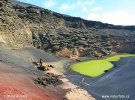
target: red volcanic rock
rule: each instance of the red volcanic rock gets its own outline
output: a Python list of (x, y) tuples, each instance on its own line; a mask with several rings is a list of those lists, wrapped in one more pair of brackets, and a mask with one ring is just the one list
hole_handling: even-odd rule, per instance
[(25, 73), (21, 72), (22, 71), (15, 68), (13, 68), (7, 65), (0, 63), (0, 100), (59, 100), (55, 97), (52, 97), (48, 96), (48, 92), (46, 95), (45, 91), (44, 91), (36, 86), (36, 85), (33, 84), (32, 81), (29, 76)]

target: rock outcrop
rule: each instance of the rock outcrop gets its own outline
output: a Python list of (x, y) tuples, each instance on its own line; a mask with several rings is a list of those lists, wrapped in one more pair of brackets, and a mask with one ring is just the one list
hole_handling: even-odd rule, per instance
[[(18, 1), (12, 0), (0, 0), (0, 16), (1, 14), (0, 23), (0, 45), (4, 46), (8, 46), (14, 48), (30, 46), (34, 46), (40, 49), (42, 49), (48, 52), (60, 55), (64, 57), (68, 55), (61, 55), (60, 54), (60, 52), (64, 51), (66, 47), (66, 50), (72, 50), (68, 52), (72, 53), (67, 56), (75, 58), (78, 56), (95, 56), (100, 57), (108, 55), (112, 53), (113, 52), (118, 52), (133, 53), (135, 49), (135, 26), (116, 26), (99, 22), (93, 21), (88, 21), (77, 17), (73, 17), (66, 15), (59, 14), (55, 12), (35, 6), (28, 4), (22, 3)], [(79, 52), (80, 48), (83, 48), (83, 52)], [(77, 51), (74, 53), (72, 52)]]
[(63, 81), (59, 80), (59, 77), (58, 76), (53, 74), (54, 73), (47, 73), (46, 75), (42, 76), (39, 77), (34, 80), (36, 84), (39, 84), (43, 86), (43, 87), (51, 85), (55, 86), (63, 83), (61, 82)]
[(22, 48), (24, 47), (32, 44), (32, 33), (30, 29), (26, 24), (27, 23), (23, 23), (21, 18), (19, 18), (11, 3), (10, 3), (6, 0), (0, 0), (0, 46), (7, 46), (11, 48)]

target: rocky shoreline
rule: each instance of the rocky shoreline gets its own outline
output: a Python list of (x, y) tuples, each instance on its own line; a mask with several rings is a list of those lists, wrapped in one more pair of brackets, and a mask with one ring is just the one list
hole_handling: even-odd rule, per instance
[[(27, 90), (28, 93), (30, 91), (27, 85), (31, 85), (35, 88), (38, 88), (39, 91), (44, 91), (43, 94), (45, 96), (47, 95), (49, 99), (45, 99), (48, 100), (82, 100), (83, 97), (86, 100), (95, 100), (87, 91), (81, 88), (69, 81), (65, 75), (63, 73), (57, 66), (61, 66), (60, 69), (63, 65), (63, 69), (64, 71), (64, 66), (68, 64), (69, 60), (65, 61), (66, 63), (64, 64), (61, 62), (61, 57), (57, 63), (54, 63), (53, 60), (55, 60), (55, 58), (53, 55), (50, 60), (50, 61), (45, 60), (45, 59), (46, 58), (41, 58), (47, 56), (48, 55), (42, 52), (43, 51), (38, 50), (35, 48), (28, 48), (24, 49), (12, 50), (4, 48), (0, 48), (0, 57), (1, 63), (4, 63), (6, 67), (8, 63), (8, 69), (15, 70), (14, 75), (16, 75), (20, 76), (16, 73), (20, 73), (22, 76), (27, 78), (28, 79), (26, 82), (27, 83), (22, 83), (19, 87), (17, 84), (21, 81), (23, 81), (24, 80), (20, 78), (21, 80), (17, 79), (20, 77), (16, 77), (16, 82), (13, 81), (15, 80), (11, 78), (13, 82), (7, 85), (12, 87), (12, 84), (13, 84), (13, 88), (18, 89), (19, 92), (22, 86), (23, 87)], [(42, 67), (46, 67), (46, 70), (40, 70), (36, 67), (39, 67), (38, 63), (37, 65), (36, 65), (31, 62), (35, 61), (39, 62), (39, 60), (40, 58), (44, 59), (43, 60), (42, 64)], [(7, 84), (6, 82), (10, 80), (9, 79), (7, 75), (7, 80), (3, 79), (4, 84), (3, 84), (1, 80), (1, 85)], [(4, 70), (6, 70), (3, 65), (0, 65), (0, 68)], [(31, 93), (36, 93), (35, 95), (38, 95), (40, 92), (38, 94), (34, 89), (33, 92), (31, 90)], [(40, 99), (37, 96), (37, 100), (44, 100), (41, 95)], [(2, 73), (0, 71), (0, 74), (3, 74), (6, 75), (7, 71), (6, 71)], [(34, 59), (31, 61), (29, 57), (27, 56), (29, 56)], [(3, 99), (0, 95), (0, 99), (5, 100), (6, 100), (5, 98)], [(44, 56), (40, 56), (40, 54), (44, 54)], [(28, 96), (28, 98), (32, 98), (32, 96)], [(4, 88), (0, 86), (0, 88), (3, 88), (4, 90), (5, 86)], [(51, 63), (53, 65), (50, 67)], [(38, 55), (33, 55), (33, 54), (37, 54)], [(29, 81), (29, 83), (28, 84), (27, 81)], [(11, 95), (14, 95), (14, 91), (13, 94)], [(53, 62), (50, 62), (51, 60)], [(13, 71), (8, 71), (11, 72)], [(37, 57), (41, 57), (39, 58)], [(14, 84), (16, 84), (15, 86)], [(78, 95), (79, 93), (79, 97)], [(9, 98), (8, 100), (10, 100)], [(21, 100), (20, 98), (19, 100)], [(25, 100), (24, 98), (23, 100)], [(33, 98), (32, 100), (34, 100)], [(10, 59), (7, 59), (8, 58)], [(45, 61), (47, 62), (44, 62)], [(23, 65), (25, 66), (22, 66)], [(52, 67), (53, 66), (55, 67)], [(21, 72), (18, 72), (19, 71)]]
[[(134, 72), (135, 70), (134, 65), (134, 61), (135, 57), (126, 57), (128, 58), (123, 58), (120, 60), (114, 63), (114, 67), (110, 70), (104, 74), (98, 77), (94, 78), (93, 78), (83, 75), (77, 73), (67, 69), (67, 77), (72, 83), (81, 87), (82, 87), (88, 91), (88, 93), (92, 94), (96, 99), (97, 100), (106, 100), (110, 99), (112, 100), (117, 99), (115, 100), (127, 99), (134, 100), (134, 86), (133, 84), (135, 83), (134, 78)], [(108, 96), (109, 97), (104, 97), (104, 96)], [(122, 97), (123, 95), (123, 99)]]
[(43, 76), (40, 76), (40, 78), (38, 78), (34, 81), (38, 84), (44, 86), (42, 87), (46, 87), (48, 85), (46, 84), (51, 85), (52, 83), (52, 85), (57, 87), (57, 86), (64, 90), (67, 90), (67, 92), (66, 92), (64, 97), (63, 100), (95, 100), (95, 98), (94, 98), (85, 90), (81, 88), (76, 85), (75, 85), (68, 80), (64, 74), (58, 71), (55, 67), (56, 66), (51, 67), (53, 66), (46, 63), (42, 62), (42, 64), (40, 66), (44, 69), (46, 69), (46, 73), (48, 73)]

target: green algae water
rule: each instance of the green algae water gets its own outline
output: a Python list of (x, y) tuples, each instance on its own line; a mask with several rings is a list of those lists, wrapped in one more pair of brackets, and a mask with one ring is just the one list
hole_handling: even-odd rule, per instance
[(111, 69), (113, 66), (114, 65), (110, 62), (115, 62), (120, 60), (120, 59), (124, 57), (128, 57), (135, 56), (135, 54), (119, 54), (114, 56), (113, 56), (98, 60), (93, 60), (85, 62), (81, 62), (81, 63), (74, 64), (70, 66), (71, 70), (72, 70), (81, 74), (86, 75), (91, 77), (95, 77), (99, 76), (105, 72), (105, 71)]

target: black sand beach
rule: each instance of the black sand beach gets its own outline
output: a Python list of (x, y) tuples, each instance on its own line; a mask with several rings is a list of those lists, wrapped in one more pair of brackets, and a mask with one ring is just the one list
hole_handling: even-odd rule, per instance
[(103, 75), (99, 76), (100, 77), (93, 78), (85, 76), (69, 71), (69, 73), (67, 75), (68, 78), (75, 84), (79, 86), (84, 88), (85, 89), (97, 99), (95, 100), (134, 100), (135, 94), (135, 86), (134, 88), (135, 80), (135, 65), (134, 60), (135, 62), (135, 57), (129, 57), (127, 58), (122, 58), (120, 61), (116, 62), (114, 68), (112, 69), (108, 72)]

